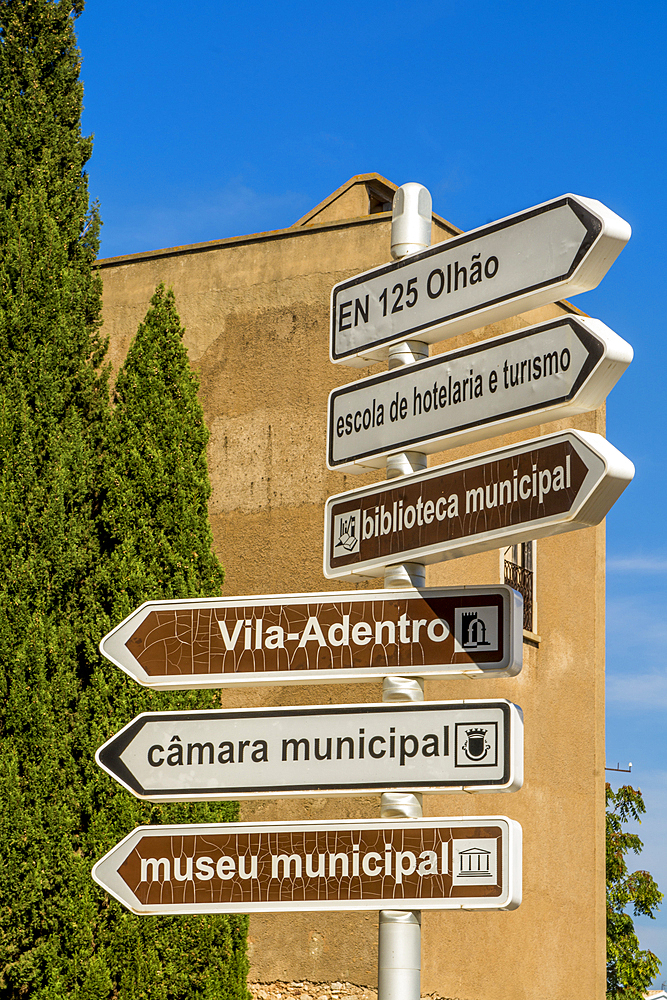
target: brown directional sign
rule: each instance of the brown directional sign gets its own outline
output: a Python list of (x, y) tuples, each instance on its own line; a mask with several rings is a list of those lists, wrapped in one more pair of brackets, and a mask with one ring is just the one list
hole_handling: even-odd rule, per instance
[(326, 503), (325, 516), (324, 574), (329, 578), (382, 575), (385, 566), (408, 561), (430, 563), (599, 524), (635, 474), (632, 463), (600, 435), (574, 430), (545, 436), (394, 480), (332, 497)]
[(371, 821), (241, 824), (142, 827), (131, 833), (93, 867), (93, 879), (135, 914), (245, 913), (253, 911), (378, 910), (398, 906), (403, 909), (515, 909), (521, 902), (521, 825), (502, 816), (445, 818), (414, 821)]
[(144, 686), (162, 689), (187, 689), (250, 684), (329, 683), (333, 681), (365, 681), (391, 675), (512, 675), (520, 672), (522, 652), (522, 598), (509, 587), (500, 585), (365, 592), (360, 591), (150, 602), (142, 605), (101, 641), (100, 652)]

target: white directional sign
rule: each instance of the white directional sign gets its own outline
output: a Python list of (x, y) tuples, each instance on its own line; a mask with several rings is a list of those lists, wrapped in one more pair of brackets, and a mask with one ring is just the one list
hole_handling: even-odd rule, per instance
[(329, 795), (378, 792), (513, 791), (522, 786), (522, 717), (519, 708), (506, 701), (471, 701), (467, 702), (383, 704), (192, 712), (149, 713), (140, 715), (97, 751), (97, 763), (137, 797), (154, 801), (218, 800), (268, 796)]
[(598, 524), (635, 475), (632, 463), (600, 435), (571, 429), (496, 450), (329, 498), (325, 508), (324, 574), (329, 578), (381, 576), (386, 565), (411, 561), (431, 563)]
[(569, 315), (415, 364), (393, 370), (334, 389), (329, 396), (327, 456), (328, 468), (360, 473), (385, 466), (388, 454), (412, 449), (430, 453), (598, 408), (633, 358), (632, 347), (598, 320)]
[(501, 816), (473, 816), (403, 821), (369, 820), (298, 823), (218, 824), (138, 827), (94, 866), (92, 875), (99, 885), (134, 913), (163, 915), (271, 911), (419, 909), (514, 909), (521, 903), (522, 833), (519, 823)]
[[(520, 672), (522, 661), (522, 600), (509, 586), (339, 592), (146, 602), (102, 639), (100, 652), (145, 687), (174, 690), (256, 684), (324, 683), (376, 680), (385, 676), (462, 675), (508, 676)], [(478, 643), (466, 624), (471, 617), (484, 623), (485, 641)], [(355, 540), (350, 535), (342, 544), (354, 548)]]
[(569, 194), (471, 231), (394, 262), (350, 278), (333, 286), (331, 298), (331, 361), (355, 367), (365, 367), (369, 360), (383, 360), (390, 345), (411, 339), (432, 343), (596, 287), (631, 236), (630, 225), (598, 201)]

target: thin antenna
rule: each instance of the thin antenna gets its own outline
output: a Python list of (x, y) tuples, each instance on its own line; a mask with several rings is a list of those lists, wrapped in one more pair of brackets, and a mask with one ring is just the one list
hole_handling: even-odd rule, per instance
[(605, 770), (614, 771), (625, 773), (631, 773), (633, 764), (630, 762), (627, 769), (620, 768), (620, 764), (618, 762), (616, 767), (605, 766)]

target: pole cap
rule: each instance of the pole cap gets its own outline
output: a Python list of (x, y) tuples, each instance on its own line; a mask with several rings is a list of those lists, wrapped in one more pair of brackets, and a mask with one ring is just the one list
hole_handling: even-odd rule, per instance
[(400, 259), (408, 254), (427, 248), (431, 243), (432, 197), (427, 188), (415, 182), (409, 182), (400, 186), (395, 193), (392, 212), (391, 251), (393, 259)]

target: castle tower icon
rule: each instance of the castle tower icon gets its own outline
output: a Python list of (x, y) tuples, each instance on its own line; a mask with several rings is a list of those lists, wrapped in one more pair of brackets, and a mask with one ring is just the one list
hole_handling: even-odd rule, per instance
[(490, 644), (486, 637), (486, 626), (484, 622), (478, 615), (477, 611), (468, 611), (462, 613), (462, 633), (461, 644), (464, 649), (475, 649), (481, 646), (488, 646)]

